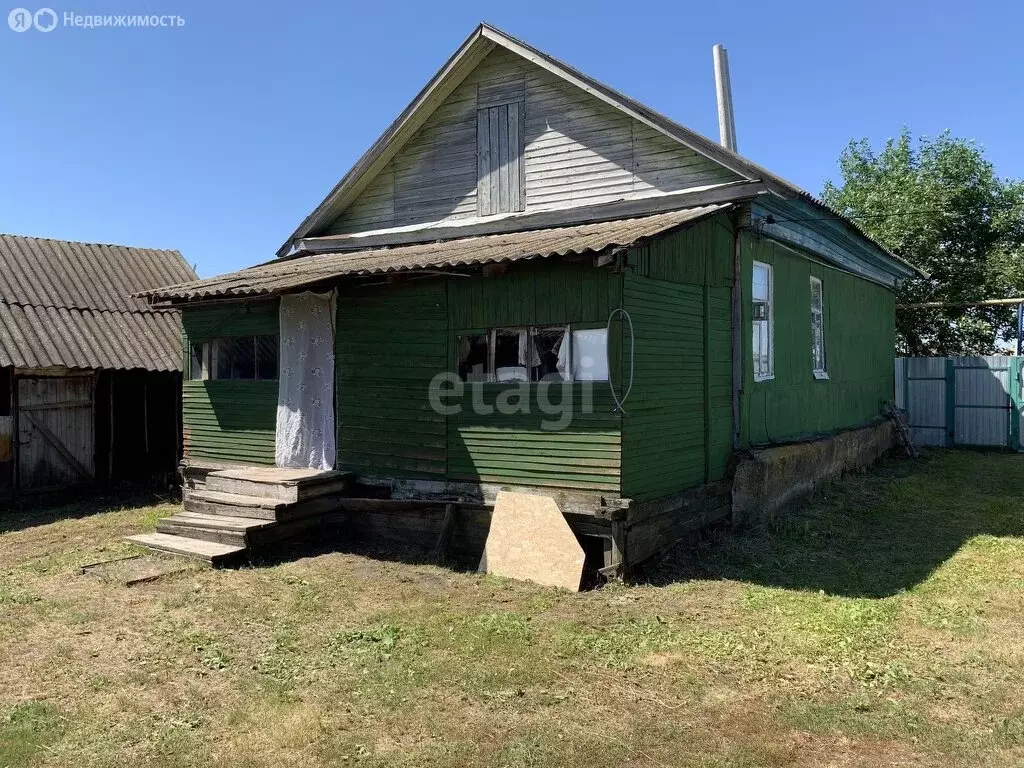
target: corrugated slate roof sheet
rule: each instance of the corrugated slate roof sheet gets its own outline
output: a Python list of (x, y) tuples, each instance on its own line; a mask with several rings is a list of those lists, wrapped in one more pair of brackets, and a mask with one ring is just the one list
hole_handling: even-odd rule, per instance
[(59, 367), (86, 369), (142, 369), (166, 371), (181, 370), (181, 325), (177, 312), (152, 308), (135, 294), (174, 281), (196, 279), (196, 275), (177, 251), (125, 247), (6, 235), (0, 235), (0, 365), (28, 368)]
[(156, 371), (181, 370), (182, 352), (182, 335), (180, 317), (178, 311), (136, 312), (118, 312), (0, 304), (0, 367), (11, 366), (27, 368), (56, 367), (87, 369), (144, 369)]
[(702, 218), (729, 207), (725, 205), (712, 205), (679, 210), (643, 217), (511, 233), (479, 236), (443, 241), (287, 258), (210, 279), (170, 286), (142, 292), (156, 300), (200, 300), (221, 297), (248, 297), (288, 292), (337, 278), (431, 269), (441, 270), (471, 265), (600, 252), (611, 247), (633, 245), (639, 241)]

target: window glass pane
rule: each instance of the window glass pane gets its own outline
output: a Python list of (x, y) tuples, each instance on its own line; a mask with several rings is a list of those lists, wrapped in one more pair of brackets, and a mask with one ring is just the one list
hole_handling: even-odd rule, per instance
[(607, 328), (600, 329), (576, 330), (572, 331), (572, 379), (579, 381), (607, 381), (609, 376), (609, 367), (607, 343)]
[(489, 381), (489, 334), (462, 335), (457, 338), (458, 374), (463, 381)]
[(256, 370), (258, 378), (262, 380), (276, 380), (278, 376), (279, 364), (278, 358), (279, 342), (277, 335), (265, 335), (255, 337), (256, 351)]
[(191, 344), (190, 366), (189, 377), (192, 380), (201, 380), (206, 378), (206, 365), (207, 343)]
[(825, 359), (823, 325), (823, 293), (821, 280), (810, 277), (811, 303), (812, 357), (813, 371), (822, 373), (825, 369)]
[(770, 295), (770, 281), (769, 270), (765, 265), (755, 264), (753, 268), (752, 296), (755, 301), (761, 301), (768, 302)]
[(216, 379), (255, 379), (255, 352), (254, 337), (248, 337), (226, 338), (216, 340)]
[(532, 381), (551, 380), (566, 380), (569, 373), (569, 341), (565, 326), (536, 328), (532, 329), (530, 349), (531, 355), (529, 362)]
[(821, 281), (812, 278), (810, 283), (811, 291), (811, 305), (813, 311), (821, 312), (822, 308), (822, 285)]
[(754, 376), (760, 378), (767, 378), (773, 376), (772, 277), (771, 266), (754, 262), (752, 274), (752, 351)]
[(529, 374), (526, 358), (528, 335), (527, 329), (498, 329), (495, 333), (494, 368), (496, 381), (529, 381)]

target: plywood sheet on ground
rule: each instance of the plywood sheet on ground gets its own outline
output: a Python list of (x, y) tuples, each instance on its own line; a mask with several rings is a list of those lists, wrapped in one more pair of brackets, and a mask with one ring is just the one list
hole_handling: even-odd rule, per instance
[(578, 591), (583, 571), (584, 553), (553, 497), (507, 492), (501, 492), (497, 496), (487, 539), (479, 570), (497, 575)]

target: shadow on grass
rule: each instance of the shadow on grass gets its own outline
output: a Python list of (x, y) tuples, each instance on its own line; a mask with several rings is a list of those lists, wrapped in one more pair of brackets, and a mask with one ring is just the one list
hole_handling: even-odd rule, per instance
[(122, 509), (164, 503), (172, 500), (169, 494), (157, 494), (132, 485), (128, 485), (104, 492), (81, 491), (76, 494), (54, 495), (44, 497), (20, 499), (15, 505), (0, 508), (0, 534), (50, 524), (69, 519), (79, 519)]
[(804, 506), (781, 513), (775, 520), (747, 528), (711, 530), (675, 548), (666, 558), (637, 575), (640, 581), (660, 585), (695, 579), (729, 579), (791, 589), (821, 591), (834, 595), (880, 598), (917, 586), (975, 535), (1024, 536), (1024, 455), (936, 450), (917, 460), (890, 459), (868, 473), (847, 477), (823, 489)]

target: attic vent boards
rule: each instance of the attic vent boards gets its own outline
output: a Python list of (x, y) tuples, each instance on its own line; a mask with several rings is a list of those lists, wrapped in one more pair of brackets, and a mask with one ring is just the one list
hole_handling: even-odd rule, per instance
[(523, 161), (525, 124), (524, 117), (525, 91), (524, 80), (515, 80), (479, 84), (477, 98), (478, 214), (482, 216), (525, 210), (524, 182), (525, 172)]

